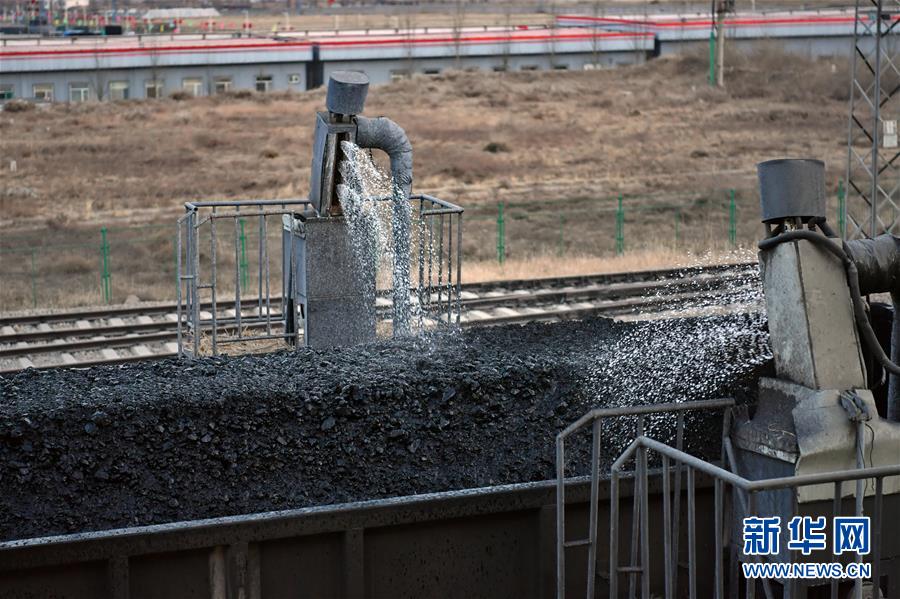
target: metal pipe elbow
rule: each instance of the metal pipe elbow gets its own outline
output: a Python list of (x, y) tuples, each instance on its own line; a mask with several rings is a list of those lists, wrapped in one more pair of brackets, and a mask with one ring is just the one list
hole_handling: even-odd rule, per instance
[[(896, 365), (900, 360), (900, 296), (900, 236), (885, 234), (872, 239), (861, 239), (847, 242), (846, 247), (851, 259), (857, 266), (861, 294), (890, 292), (892, 298), (893, 308), (893, 318), (891, 344), (891, 361)], [(900, 423), (900, 376), (892, 373), (889, 378), (887, 416), (888, 420)]]
[(368, 118), (363, 116), (357, 116), (357, 145), (363, 148), (379, 149), (385, 152), (390, 158), (392, 176), (395, 184), (403, 193), (405, 197), (410, 197), (413, 175), (413, 157), (411, 144), (403, 128), (387, 117)]
[(847, 242), (846, 246), (851, 259), (856, 265), (858, 271), (860, 291), (864, 295), (875, 293), (900, 293), (900, 237), (888, 234), (884, 234), (872, 239), (860, 239)]

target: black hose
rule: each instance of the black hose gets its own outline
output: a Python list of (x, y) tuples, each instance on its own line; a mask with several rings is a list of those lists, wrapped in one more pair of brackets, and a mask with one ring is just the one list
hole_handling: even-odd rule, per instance
[(840, 247), (821, 234), (806, 230), (796, 230), (786, 232), (759, 242), (758, 246), (760, 250), (767, 251), (782, 243), (799, 240), (806, 240), (828, 251), (843, 262), (846, 273), (857, 327), (867, 346), (875, 358), (884, 368), (889, 373), (900, 376), (900, 366), (892, 362), (890, 358), (886, 355), (877, 338), (866, 315), (865, 306), (860, 292), (858, 271), (856, 266), (849, 256), (849, 251), (844, 241)]

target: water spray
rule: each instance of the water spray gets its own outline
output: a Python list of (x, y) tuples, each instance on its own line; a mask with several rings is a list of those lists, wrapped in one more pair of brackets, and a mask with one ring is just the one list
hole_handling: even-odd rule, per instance
[[(346, 155), (350, 143), (365, 149), (380, 149), (389, 155), (393, 182), (391, 195), (393, 251), (393, 332), (396, 337), (410, 331), (410, 244), (411, 212), (409, 204), (412, 182), (412, 147), (403, 129), (393, 121), (385, 117), (369, 118), (362, 116), (370, 80), (363, 72), (337, 71), (330, 76), (326, 100), (326, 110), (316, 114), (309, 196), (311, 211), (284, 219), (284, 297), (288, 298), (290, 315), (299, 315), (288, 319), (288, 333), (295, 332), (300, 320), (304, 321), (306, 345), (348, 345), (375, 339), (375, 281), (377, 260), (359, 260), (359, 252), (359, 227), (349, 226), (347, 216), (354, 218), (356, 214), (345, 215), (341, 201), (341, 190), (351, 185), (358, 192), (359, 185), (352, 181), (345, 181), (341, 165), (356, 157)], [(358, 200), (376, 202), (377, 198), (363, 197)]]

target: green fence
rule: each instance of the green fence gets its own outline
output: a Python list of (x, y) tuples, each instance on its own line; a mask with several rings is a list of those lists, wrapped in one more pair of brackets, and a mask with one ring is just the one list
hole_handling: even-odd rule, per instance
[[(563, 200), (536, 200), (476, 204), (466, 207), (463, 241), (463, 260), (504, 263), (509, 259), (524, 260), (537, 256), (622, 256), (636, 251), (659, 250), (687, 253), (725, 252), (736, 249), (754, 249), (761, 234), (757, 189), (710, 189), (690, 194), (617, 195), (610, 197), (586, 197)], [(127, 227), (110, 225), (91, 228), (52, 228), (31, 232), (0, 235), (0, 312), (27, 309), (49, 309), (122, 302), (132, 295), (142, 300), (173, 301), (176, 295), (175, 223)], [(237, 262), (239, 284), (250, 291), (259, 283), (254, 276), (248, 276), (248, 255), (254, 261), (259, 249), (259, 232), (253, 221), (239, 221), (237, 248), (230, 234), (218, 241), (220, 266), (232, 273)], [(280, 286), (280, 236), (270, 235), (267, 241), (273, 285)], [(829, 214), (835, 214), (839, 230), (844, 230), (844, 187), (840, 182), (829, 196)], [(201, 239), (201, 259), (208, 259), (210, 239)], [(270, 234), (281, 225), (273, 220), (269, 225)], [(219, 282), (225, 293), (229, 281)]]
[(50, 309), (70, 306), (122, 302), (130, 295), (136, 295), (143, 300), (172, 300), (175, 280), (174, 226), (167, 224), (154, 224), (140, 227), (54, 228), (35, 232), (4, 235), (0, 241), (0, 311), (34, 308)]
[(534, 201), (498, 202), (493, 216), (486, 215), (484, 207), (467, 208), (465, 238), (467, 258), (486, 259), (482, 240), (490, 237), (495, 239), (496, 259), (501, 266), (508, 258), (520, 259), (539, 254), (554, 254), (562, 256), (573, 252), (586, 255), (624, 255), (628, 250), (652, 248), (695, 251), (736, 249), (756, 242), (760, 231), (757, 220), (751, 223), (742, 222), (741, 204), (746, 204), (754, 216), (758, 213), (758, 203), (753, 190), (726, 189), (692, 195), (659, 197), (619, 195), (612, 198), (585, 198), (562, 201)]
[[(480, 242), (489, 235), (496, 239), (496, 260), (501, 266), (509, 258), (521, 259), (540, 254), (561, 256), (571, 253), (600, 256), (607, 255), (621, 256), (632, 250), (660, 249), (688, 252), (728, 251), (755, 248), (761, 234), (758, 190), (729, 188), (697, 192), (693, 194), (619, 195), (608, 198), (584, 198), (561, 201), (535, 201), (497, 202), (495, 217), (489, 216), (481, 206), (466, 210), (466, 257), (480, 259), (487, 258)], [(843, 233), (845, 208), (843, 183), (838, 181), (834, 205), (829, 207)]]

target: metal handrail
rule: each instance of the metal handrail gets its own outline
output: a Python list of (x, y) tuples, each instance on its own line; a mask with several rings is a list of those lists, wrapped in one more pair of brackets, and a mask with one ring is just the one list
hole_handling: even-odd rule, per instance
[(225, 200), (217, 201), (185, 202), (184, 207), (188, 210), (194, 210), (207, 207), (230, 207), (284, 205), (292, 205), (296, 204), (305, 205), (311, 205), (311, 202), (306, 198), (291, 198), (289, 199), (242, 200), (237, 200), (231, 201)]
[[(569, 546), (588, 545), (588, 575), (586, 596), (591, 599), (594, 595), (596, 559), (599, 482), (599, 472), (601, 425), (603, 419), (627, 416), (637, 416), (636, 436), (642, 437), (644, 427), (644, 417), (653, 414), (673, 414), (677, 415), (676, 430), (676, 443), (680, 449), (683, 442), (683, 412), (716, 409), (727, 409), (734, 405), (734, 399), (715, 399), (688, 402), (601, 408), (592, 409), (558, 434), (556, 440), (557, 502), (556, 508), (557, 540), (557, 599), (563, 599), (565, 595), (565, 549)], [(588, 538), (575, 541), (565, 541), (565, 439), (584, 427), (589, 423), (593, 423), (591, 467), (591, 496)], [(634, 492), (634, 514), (639, 510), (638, 501), (641, 493)], [(680, 475), (676, 480), (676, 495), (680, 494)], [(636, 547), (636, 539), (632, 539), (632, 548)], [(632, 562), (636, 562), (637, 556), (632, 554)], [(676, 500), (676, 513), (679, 506)]]
[(640, 436), (625, 451), (616, 462), (621, 466), (623, 461), (641, 446), (682, 462), (686, 465), (712, 477), (718, 478), (747, 492), (756, 492), (777, 490), (822, 484), (900, 476), (900, 464), (803, 475), (754, 480), (748, 479), (649, 437)]
[[(213, 355), (218, 353), (218, 344), (233, 342), (227, 339), (220, 340), (218, 311), (221, 304), (233, 305), (235, 334), (239, 343), (271, 339), (285, 339), (286, 335), (273, 332), (273, 326), (280, 324), (272, 320), (269, 244), (262, 242), (258, 243), (258, 289), (254, 301), (259, 314), (265, 313), (266, 335), (244, 336), (242, 321), (242, 310), (246, 301), (241, 299), (239, 229), (239, 219), (258, 218), (259, 240), (267, 239), (267, 217), (282, 214), (293, 214), (297, 208), (310, 205), (306, 198), (185, 202), (185, 214), (178, 219), (176, 244), (177, 262), (177, 340), (179, 356), (199, 356), (201, 352), (201, 290), (210, 290), (211, 312), (210, 341)], [(217, 296), (217, 237), (216, 220), (234, 219), (233, 241), (235, 260), (235, 289), (233, 301), (220, 301)], [(209, 249), (210, 271), (206, 280), (202, 280), (200, 256), (200, 228), (209, 224)], [(235, 208), (230, 211), (217, 212), (221, 208)], [(241, 207), (254, 209), (241, 211)], [(281, 209), (264, 209), (273, 206)], [(280, 313), (285, 312), (282, 304)], [(210, 209), (204, 215), (203, 209)]]
[[(618, 597), (618, 537), (614, 529), (618, 516), (618, 475), (623, 465), (633, 457), (637, 462), (636, 483), (641, 490), (640, 533), (642, 554), (640, 564), (629, 569), (628, 575), (641, 575), (641, 589), (643, 597), (649, 597), (649, 523), (647, 505), (647, 483), (646, 450), (654, 451), (662, 455), (664, 530), (666, 534), (665, 599), (674, 598), (675, 594), (673, 555), (671, 551), (671, 511), (669, 507), (669, 460), (687, 467), (688, 485), (688, 558), (689, 596), (693, 599), (697, 597), (695, 509), (694, 475), (696, 470), (714, 479), (715, 505), (714, 530), (716, 547), (715, 566), (715, 598), (720, 599), (725, 597), (722, 551), (722, 541), (725, 524), (723, 514), (724, 485), (728, 484), (748, 494), (746, 514), (756, 514), (756, 493), (789, 489), (795, 490), (793, 498), (796, 503), (796, 488), (829, 483), (835, 485), (833, 516), (840, 516), (842, 482), (875, 479), (875, 540), (872, 553), (872, 579), (877, 581), (881, 547), (879, 530), (882, 522), (883, 478), (900, 475), (900, 464), (768, 479), (750, 480), (654, 439), (642, 435), (637, 437), (611, 466), (610, 553), (610, 597)], [(746, 580), (746, 597), (753, 597), (755, 590), (755, 580)], [(767, 599), (773, 597), (769, 584), (763, 586)], [(838, 588), (837, 584), (832, 584), (831, 597), (836, 599)], [(628, 597), (636, 597), (634, 585), (630, 585)], [(856, 596), (861, 597), (862, 585), (857, 583)], [(861, 503), (857, 503), (855, 515), (861, 516)], [(738, 597), (738, 588), (731, 588), (731, 597)], [(792, 585), (796, 582), (791, 579), (788, 584)]]
[[(290, 310), (284, 297), (273, 296), (271, 286), (268, 217), (295, 214), (311, 205), (307, 198), (199, 201), (184, 202), (185, 212), (177, 221), (177, 334), (178, 352), (181, 357), (201, 355), (201, 330), (208, 331), (211, 354), (218, 354), (219, 344), (288, 339), (296, 347), (300, 347), (302, 325), (295, 326), (288, 335), (278, 331)], [(417, 230), (419, 283), (409, 291), (417, 294), (421, 328), (461, 323), (462, 207), (427, 194), (414, 194), (408, 200), (415, 206), (414, 215)], [(234, 262), (233, 277), (234, 293), (225, 301), (220, 293), (224, 278), (217, 276), (217, 270), (225, 270), (217, 259), (219, 240), (233, 245)], [(255, 219), (258, 224), (255, 260), (246, 258), (242, 219)], [(256, 270), (256, 289), (247, 286), (243, 300), (241, 267), (245, 278), (250, 270)], [(249, 323), (265, 323), (265, 334), (246, 335), (243, 330)], [(201, 319), (202, 294), (209, 294), (210, 319)], [(247, 293), (257, 313), (248, 318), (241, 314), (247, 303)], [(290, 272), (294, 271), (294, 238), (290, 237), (288, 252), (291, 259)], [(231, 317), (220, 317), (219, 309), (234, 310)], [(374, 201), (390, 201), (394, 196), (370, 197)], [(204, 261), (201, 265), (201, 229), (203, 231)], [(280, 310), (273, 311), (272, 302), (280, 303)], [(228, 331), (222, 330), (222, 324), (232, 325)]]
[[(756, 495), (767, 492), (792, 490), (792, 510), (797, 513), (797, 489), (813, 485), (834, 484), (833, 516), (841, 516), (842, 483), (875, 479), (872, 555), (872, 579), (877, 581), (881, 547), (880, 526), (882, 522), (884, 478), (900, 476), (900, 464), (757, 480), (747, 479), (736, 472), (687, 453), (682, 449), (683, 413), (689, 410), (733, 407), (733, 400), (712, 400), (702, 402), (593, 409), (562, 431), (557, 438), (557, 598), (565, 597), (565, 550), (569, 547), (588, 545), (588, 564), (587, 597), (594, 598), (599, 490), (599, 455), (601, 420), (606, 417), (637, 416), (635, 439), (629, 444), (610, 466), (609, 581), (610, 597), (637, 597), (639, 581), (641, 597), (650, 597), (648, 451), (657, 452), (662, 462), (664, 579), (666, 599), (674, 598), (678, 575), (679, 541), (682, 468), (686, 470), (687, 499), (687, 569), (689, 598), (697, 598), (696, 472), (713, 479), (715, 544), (714, 585), (716, 598), (725, 598), (725, 574), (723, 544), (725, 527), (731, 524), (724, 510), (726, 485), (737, 491), (741, 511), (749, 516), (757, 514)], [(569, 541), (565, 540), (564, 443), (566, 438), (589, 424), (593, 423), (591, 478), (590, 529), (588, 538)], [(619, 479), (623, 468), (631, 459), (635, 462), (630, 559), (629, 565), (619, 567)], [(677, 413), (676, 448), (645, 435), (643, 418), (648, 414)], [(723, 463), (734, 463), (728, 435), (731, 411), (727, 409), (723, 425)], [(728, 595), (737, 598), (738, 560), (733, 552), (731, 565), (733, 582)], [(746, 580), (746, 597), (754, 597), (756, 581)], [(629, 578), (628, 591), (619, 591), (619, 577), (624, 574)], [(771, 599), (774, 595), (768, 580), (762, 580), (765, 597)], [(862, 501), (857, 497), (855, 515), (862, 516)], [(837, 598), (837, 581), (832, 581), (831, 596)], [(856, 585), (856, 597), (861, 597), (861, 578)], [(672, 491), (672, 464), (675, 468), (674, 495)], [(796, 580), (785, 581), (793, 589)]]

